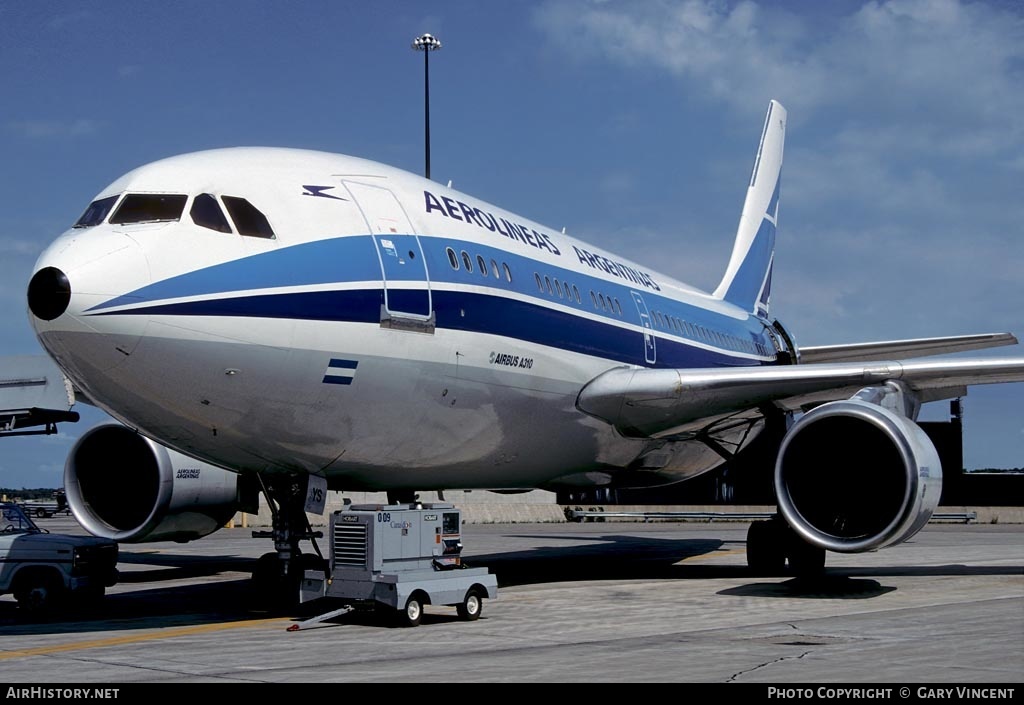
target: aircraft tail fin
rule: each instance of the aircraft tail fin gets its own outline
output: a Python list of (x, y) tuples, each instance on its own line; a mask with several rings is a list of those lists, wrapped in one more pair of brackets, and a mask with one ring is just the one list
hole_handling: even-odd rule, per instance
[(715, 291), (714, 296), (763, 316), (767, 317), (770, 297), (778, 208), (780, 176), (787, 115), (785, 108), (773, 99), (769, 104), (762, 135), (738, 228), (730, 261), (724, 277)]

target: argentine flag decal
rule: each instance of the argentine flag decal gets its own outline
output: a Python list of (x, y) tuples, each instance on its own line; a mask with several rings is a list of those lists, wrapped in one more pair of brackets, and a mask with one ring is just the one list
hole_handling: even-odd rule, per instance
[(358, 362), (354, 360), (331, 359), (322, 382), (326, 384), (336, 384), (349, 385), (353, 382)]

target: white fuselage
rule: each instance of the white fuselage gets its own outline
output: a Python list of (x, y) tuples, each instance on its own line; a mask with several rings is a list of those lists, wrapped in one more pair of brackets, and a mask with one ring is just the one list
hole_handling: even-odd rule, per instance
[[(301, 150), (240, 148), (197, 153), (156, 162), (123, 176), (95, 199), (112, 198), (106, 219), (66, 231), (41, 255), (35, 270), (53, 267), (65, 273), (72, 293), (66, 312), (50, 321), (31, 316), (40, 340), (89, 400), (147, 436), (196, 457), (241, 472), (308, 472), (324, 475), (333, 489), (550, 487), (606, 483), (619, 472), (644, 469), (671, 480), (691, 476), (721, 462), (705, 444), (682, 435), (649, 441), (621, 438), (609, 424), (577, 411), (576, 398), (583, 384), (615, 366), (698, 368), (775, 364), (778, 346), (763, 319), (623, 258), (412, 174), (356, 158)], [(243, 198), (265, 215), (274, 236), (240, 235), (237, 217), (228, 233), (195, 222), (202, 193), (220, 207), (227, 197)], [(129, 195), (187, 196), (178, 218), (109, 221)], [(643, 462), (656, 449), (658, 461)]]

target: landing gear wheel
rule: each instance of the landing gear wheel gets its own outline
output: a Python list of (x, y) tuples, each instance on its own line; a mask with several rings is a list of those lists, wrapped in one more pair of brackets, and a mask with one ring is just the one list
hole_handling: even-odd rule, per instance
[(284, 573), (277, 553), (266, 553), (258, 559), (252, 574), (251, 585), (254, 603), (261, 608), (273, 610), (290, 610), (299, 605), (301, 584), (306, 570), (323, 570), (323, 560), (314, 554), (303, 554), (297, 559), (291, 561), (288, 573)]
[(755, 575), (764, 576), (774, 576), (782, 574), (785, 568), (786, 554), (786, 536), (782, 522), (777, 520), (754, 521), (748, 529), (746, 550), (748, 567)]
[(826, 560), (826, 553), (824, 549), (807, 543), (790, 529), (788, 543), (786, 551), (789, 567), (789, 572), (798, 577), (807, 578), (817, 577), (823, 574)]
[(419, 625), (421, 621), (423, 613), (423, 604), (422, 599), (419, 595), (415, 594), (408, 599), (404, 608), (396, 610), (396, 615), (399, 626), (408, 627), (414, 627)]
[(473, 621), (478, 620), (482, 613), (483, 603), (482, 597), (477, 588), (470, 588), (465, 597), (462, 603), (457, 606), (457, 613), (460, 618), (466, 621)]

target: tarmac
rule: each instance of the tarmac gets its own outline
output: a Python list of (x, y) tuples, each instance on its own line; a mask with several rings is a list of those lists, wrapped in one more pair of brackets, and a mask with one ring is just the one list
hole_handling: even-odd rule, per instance
[[(752, 575), (745, 566), (746, 523), (598, 522), (577, 524), (478, 524), (464, 527), (465, 558), (472, 566), (487, 566), (498, 577), (499, 598), (485, 601), (481, 620), (460, 621), (452, 607), (428, 606), (420, 627), (395, 628), (372, 613), (354, 612), (293, 633), (287, 627), (324, 609), (314, 601), (285, 615), (261, 611), (249, 600), (248, 573), (271, 542), (251, 537), (251, 529), (227, 528), (195, 543), (121, 544), (120, 579), (99, 607), (87, 612), (73, 610), (42, 623), (25, 622), (10, 595), (0, 598), (0, 681), (25, 685), (199, 682), (301, 683), (630, 682), (805, 684), (1014, 684), (1024, 682), (1024, 526), (1005, 524), (931, 524), (908, 543), (870, 554), (830, 555), (825, 577), (813, 581)], [(54, 533), (81, 533), (73, 519), (55, 518), (38, 522)]]

